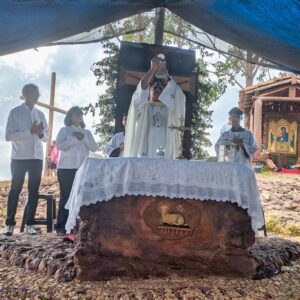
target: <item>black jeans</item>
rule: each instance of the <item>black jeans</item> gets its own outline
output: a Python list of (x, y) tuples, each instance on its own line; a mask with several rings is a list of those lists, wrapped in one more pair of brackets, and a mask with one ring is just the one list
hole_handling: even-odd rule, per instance
[(11, 187), (8, 198), (7, 207), (7, 214), (6, 225), (15, 225), (16, 223), (15, 218), (19, 197), (23, 186), (26, 173), (28, 172), (28, 190), (29, 194), (27, 203), (28, 207), (26, 219), (26, 225), (34, 225), (34, 218), (38, 202), (38, 193), (42, 174), (43, 162), (44, 161), (36, 159), (24, 160), (14, 160), (14, 158), (11, 162), (11, 170), (12, 176)]
[(76, 173), (77, 169), (58, 169), (57, 173), (60, 189), (60, 197), (58, 213), (57, 219), (57, 223), (55, 228), (56, 232), (60, 232), (64, 233), (66, 232), (65, 227), (66, 222), (68, 218), (69, 211), (68, 210), (64, 208), (67, 202), (70, 195), (73, 183)]

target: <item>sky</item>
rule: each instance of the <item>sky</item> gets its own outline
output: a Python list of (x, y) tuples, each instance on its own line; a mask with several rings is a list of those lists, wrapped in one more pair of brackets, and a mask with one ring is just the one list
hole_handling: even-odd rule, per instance
[[(0, 180), (10, 180), (10, 161), (11, 147), (10, 143), (5, 141), (5, 128), (8, 115), (10, 110), (23, 102), (20, 98), (22, 87), (28, 83), (33, 83), (39, 85), (41, 96), (40, 101), (49, 104), (51, 79), (51, 73), (56, 71), (56, 81), (55, 106), (67, 110), (73, 105), (83, 106), (96, 101), (99, 95), (104, 92), (106, 86), (96, 86), (96, 79), (90, 68), (93, 63), (99, 61), (103, 56), (103, 52), (99, 44), (89, 44), (87, 45), (42, 47), (37, 50), (28, 50), (0, 57), (0, 169)], [(213, 127), (210, 131), (211, 142), (214, 144), (218, 138), (221, 127), (228, 119), (228, 112), (232, 107), (237, 106), (239, 94), (239, 88), (229, 86), (223, 96), (215, 103), (210, 107), (214, 111), (212, 117), (213, 123)], [(59, 130), (63, 125), (64, 114), (54, 113), (54, 118), (53, 139), (55, 138)], [(99, 122), (98, 116), (87, 115), (85, 118), (87, 128), (93, 131), (92, 125)], [(45, 114), (47, 121), (49, 114), (49, 110), (39, 107)], [(207, 149), (211, 155), (216, 155), (212, 147)]]
[[(11, 144), (5, 141), (5, 129), (9, 111), (24, 102), (20, 98), (23, 85), (29, 83), (33, 83), (39, 85), (41, 96), (39, 100), (49, 104), (51, 80), (51, 73), (56, 72), (55, 106), (66, 110), (75, 105), (84, 106), (97, 100), (99, 94), (103, 93), (104, 87), (96, 86), (96, 80), (90, 68), (93, 63), (101, 59), (102, 53), (99, 45), (93, 44), (81, 46), (62, 46), (42, 47), (37, 50), (28, 50), (0, 57), (0, 165), (0, 180), (10, 180), (10, 166)], [(54, 116), (53, 137), (55, 138), (59, 130), (63, 126), (64, 115), (55, 112)], [(88, 128), (92, 130), (92, 125), (97, 122), (97, 117), (93, 118), (90, 114), (84, 118)], [(42, 110), (48, 121), (49, 115), (49, 111), (39, 106), (38, 109)]]

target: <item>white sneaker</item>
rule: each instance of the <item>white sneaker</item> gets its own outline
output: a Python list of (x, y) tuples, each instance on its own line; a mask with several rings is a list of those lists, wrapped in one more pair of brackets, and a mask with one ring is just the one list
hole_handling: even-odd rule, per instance
[(4, 230), (3, 232), (5, 234), (3, 235), (10, 236), (13, 234), (14, 229), (14, 225), (7, 225)]
[(26, 232), (31, 235), (35, 235), (37, 232), (34, 226), (32, 225), (27, 225), (27, 227)]

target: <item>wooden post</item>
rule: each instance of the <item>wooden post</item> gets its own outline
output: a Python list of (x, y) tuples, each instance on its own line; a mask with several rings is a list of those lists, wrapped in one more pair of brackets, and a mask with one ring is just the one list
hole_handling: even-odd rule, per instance
[(155, 20), (155, 44), (159, 45), (163, 45), (163, 38), (164, 26), (165, 8), (160, 7), (156, 9)]
[[(49, 139), (47, 143), (46, 149), (45, 158), (47, 158), (49, 149), (52, 141), (52, 137), (53, 123), (54, 110), (50, 108), (49, 111), (49, 120), (48, 124), (49, 130)], [(51, 85), (50, 102), (50, 106), (54, 107), (55, 93), (56, 74), (55, 72), (52, 72), (51, 81)], [(46, 176), (48, 172), (48, 166), (47, 159), (45, 159), (45, 165), (44, 172), (44, 176)]]
[(292, 74), (292, 80), (291, 84), (289, 88), (289, 97), (296, 97), (296, 75), (294, 74)]
[(258, 147), (260, 148), (262, 141), (262, 100), (259, 96), (258, 98), (254, 103), (254, 137)]
[(249, 129), (252, 133), (253, 135), (254, 130), (254, 126), (253, 113), (253, 109), (251, 105), (249, 113), (250, 115), (250, 128)]

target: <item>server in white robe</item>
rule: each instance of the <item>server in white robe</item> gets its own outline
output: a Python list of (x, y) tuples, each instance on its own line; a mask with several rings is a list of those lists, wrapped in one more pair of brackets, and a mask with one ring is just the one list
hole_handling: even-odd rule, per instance
[(157, 149), (161, 148), (165, 150), (164, 158), (176, 159), (180, 154), (181, 138), (178, 130), (171, 130), (169, 126), (181, 126), (180, 119), (185, 117), (185, 95), (175, 81), (170, 77), (164, 64), (162, 69), (165, 75), (167, 85), (164, 87), (161, 82), (157, 81), (150, 87), (150, 83), (153, 79), (154, 75), (158, 71), (160, 59), (156, 57), (151, 60), (151, 68), (139, 83), (133, 96), (129, 110), (125, 138), (124, 157), (144, 157), (157, 158)]
[(110, 157), (122, 157), (124, 153), (124, 145), (125, 133), (127, 118), (127, 114), (123, 114), (123, 116), (122, 123), (124, 127), (124, 131), (117, 133), (113, 136), (107, 144), (105, 148), (105, 150), (106, 154)]
[(240, 126), (240, 122), (242, 118), (243, 111), (236, 107), (229, 111), (230, 120), (232, 121), (232, 128), (228, 131), (224, 132), (218, 140), (215, 146), (216, 153), (218, 154), (219, 150), (219, 144), (222, 139), (228, 139), (237, 145), (237, 151), (233, 163), (240, 163), (252, 168), (252, 161), (254, 156), (258, 149), (257, 145), (251, 132), (251, 131), (245, 129)]
[(56, 224), (55, 228), (58, 235), (63, 235), (66, 233), (65, 226), (68, 218), (69, 212), (65, 207), (71, 192), (73, 184), (77, 171), (89, 156), (90, 151), (92, 152), (96, 152), (98, 147), (91, 132), (85, 128), (85, 124), (83, 120), (83, 112), (77, 105), (68, 110), (64, 122), (65, 126), (59, 130), (56, 140), (56, 144), (57, 148), (60, 152), (59, 157), (59, 162), (57, 168), (58, 179), (60, 190), (60, 197)]

